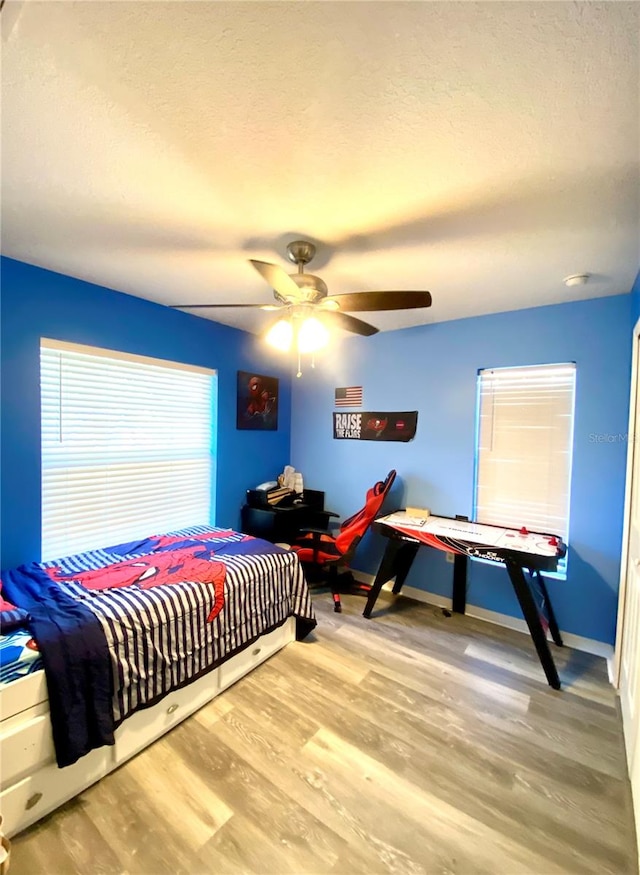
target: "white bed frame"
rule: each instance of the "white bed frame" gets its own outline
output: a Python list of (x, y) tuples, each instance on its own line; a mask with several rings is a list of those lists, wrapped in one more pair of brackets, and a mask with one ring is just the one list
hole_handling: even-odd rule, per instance
[(262, 636), (253, 644), (189, 685), (169, 694), (153, 707), (134, 713), (115, 732), (115, 745), (93, 750), (73, 765), (60, 770), (56, 765), (49, 713), (46, 683), (43, 670), (6, 685), (0, 692), (0, 809), (3, 815), (3, 830), (8, 837), (13, 836), (79, 793), (139, 752), (276, 652), (295, 639), (295, 619), (291, 616), (282, 626)]

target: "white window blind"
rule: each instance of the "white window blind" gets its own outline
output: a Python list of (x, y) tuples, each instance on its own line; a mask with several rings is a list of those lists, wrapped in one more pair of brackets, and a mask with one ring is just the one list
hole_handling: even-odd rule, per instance
[(191, 525), (211, 523), (212, 437), (215, 372), (161, 361), (42, 339), (41, 344), (42, 513), (42, 559), (45, 560)]
[(575, 384), (575, 364), (480, 370), (478, 390), (478, 424), (476, 472), (475, 517), (477, 521), (557, 534), (568, 540)]

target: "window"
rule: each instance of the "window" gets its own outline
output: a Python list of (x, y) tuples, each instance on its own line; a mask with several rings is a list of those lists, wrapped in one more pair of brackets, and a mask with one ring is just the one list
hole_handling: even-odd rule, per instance
[(214, 371), (43, 339), (41, 343), (42, 485), (42, 560), (48, 559), (190, 525), (212, 523), (212, 444), (216, 378)]
[(478, 379), (478, 414), (475, 501), (475, 519), (479, 522), (509, 526), (557, 534), (568, 540), (575, 384), (575, 364), (560, 364), (543, 366), (506, 368), (480, 371)]

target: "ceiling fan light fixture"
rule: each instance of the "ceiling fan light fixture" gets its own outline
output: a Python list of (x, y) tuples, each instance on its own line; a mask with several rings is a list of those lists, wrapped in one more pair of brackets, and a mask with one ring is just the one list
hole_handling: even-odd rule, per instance
[(297, 345), (299, 353), (312, 353), (326, 346), (329, 341), (329, 333), (326, 327), (317, 318), (310, 316), (303, 320), (297, 333)]
[(296, 240), (287, 245), (287, 253), (290, 260), (298, 266), (297, 274), (289, 275), (278, 265), (250, 258), (250, 263), (272, 289), (277, 305), (233, 304), (229, 306), (254, 306), (264, 310), (284, 309), (286, 315), (270, 327), (264, 337), (268, 344), (280, 351), (287, 352), (294, 348), (298, 360), (297, 377), (301, 376), (302, 355), (310, 355), (313, 369), (315, 352), (327, 346), (330, 340), (329, 330), (334, 328), (362, 336), (370, 336), (379, 332), (376, 326), (350, 315), (350, 311), (357, 312), (413, 309), (431, 307), (431, 294), (427, 291), (368, 291), (329, 296), (326, 283), (319, 277), (305, 271), (305, 267), (314, 257), (316, 249), (311, 241)]
[(276, 349), (283, 352), (287, 352), (291, 349), (293, 340), (293, 327), (289, 318), (282, 318), (269, 328), (264, 340), (271, 346)]

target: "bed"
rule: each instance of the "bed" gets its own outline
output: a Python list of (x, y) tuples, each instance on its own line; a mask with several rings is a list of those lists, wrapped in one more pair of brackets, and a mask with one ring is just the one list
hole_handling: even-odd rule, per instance
[(306, 582), (296, 555), (262, 540), (226, 529), (198, 526), (2, 573), (3, 597), (30, 614), (27, 626), (1, 636), (0, 739), (1, 749), (0, 805), (7, 835), (14, 835), (123, 763), (292, 640), (304, 638), (316, 623)]

